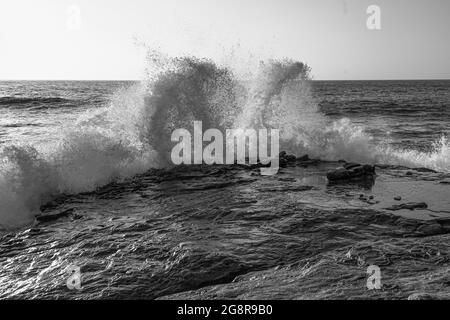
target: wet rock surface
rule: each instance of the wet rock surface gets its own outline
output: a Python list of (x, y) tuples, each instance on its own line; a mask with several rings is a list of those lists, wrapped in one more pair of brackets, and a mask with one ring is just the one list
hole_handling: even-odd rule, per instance
[(319, 164), (321, 161), (318, 159), (310, 159), (308, 155), (304, 155), (299, 157), (294, 156), (296, 155), (288, 154), (284, 151), (281, 151), (279, 155), (279, 163), (280, 167), (297, 166), (306, 167)]
[[(403, 203), (398, 205), (394, 205), (390, 207), (386, 208), (386, 210), (396, 211), (399, 210), (406, 209), (410, 210), (419, 209), (425, 209), (428, 207), (426, 203), (422, 202), (418, 202), (418, 203), (413, 202), (411, 203)], [(402, 199), (399, 197), (393, 199), (399, 201)]]
[[(414, 175), (406, 175), (410, 168), (377, 167), (377, 183), (328, 184), (327, 172), (340, 164), (312, 160), (307, 157), (284, 157), (288, 163), (274, 176), (261, 176), (258, 168), (244, 165), (224, 166), (180, 166), (164, 170), (153, 170), (125, 181), (113, 183), (94, 192), (62, 197), (44, 206), (36, 224), (25, 229), (0, 234), (0, 298), (79, 298), (206, 299), (329, 299), (391, 298), (396, 299), (441, 299), (449, 296), (450, 214), (441, 209), (448, 207), (445, 196), (441, 207), (437, 207), (435, 199), (427, 199), (427, 207), (403, 208), (394, 211), (383, 209), (395, 204), (389, 188), (399, 189), (414, 184), (416, 189), (431, 190), (429, 197), (439, 195), (447, 186), (438, 182), (449, 178), (439, 173), (414, 171)], [(379, 265), (382, 277), (380, 290), (367, 290), (368, 265)], [(80, 266), (82, 290), (67, 289), (68, 267)], [(361, 166), (344, 163), (350, 171)], [(411, 218), (412, 213), (423, 215), (423, 219)], [(407, 190), (402, 190), (407, 202)]]
[(330, 183), (340, 183), (348, 181), (361, 180), (373, 180), (375, 177), (375, 166), (364, 164), (364, 165), (356, 163), (345, 163), (342, 167), (332, 170), (327, 173), (327, 177)]

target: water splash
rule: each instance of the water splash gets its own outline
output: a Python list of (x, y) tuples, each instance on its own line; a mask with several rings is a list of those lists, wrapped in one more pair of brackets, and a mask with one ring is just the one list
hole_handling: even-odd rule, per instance
[(444, 172), (450, 172), (450, 142), (447, 136), (442, 136), (441, 138), (433, 143), (430, 152), (423, 152), (415, 150), (400, 150), (387, 147), (383, 150), (383, 155), (380, 160), (384, 163), (402, 165), (410, 167), (424, 167)]
[(309, 81), (309, 67), (301, 62), (289, 60), (271, 60), (261, 63), (250, 72), (241, 72), (225, 65), (219, 65), (210, 60), (191, 57), (172, 58), (152, 52), (149, 56), (148, 78), (144, 82), (117, 91), (108, 107), (88, 111), (74, 124), (63, 130), (53, 143), (42, 146), (11, 146), (1, 150), (0, 187), (0, 228), (12, 228), (30, 224), (39, 210), (39, 206), (60, 194), (71, 194), (93, 190), (110, 182), (133, 176), (150, 168), (168, 165), (171, 146), (170, 137), (173, 130), (179, 128), (190, 128), (194, 120), (202, 121), (204, 128), (216, 128), (222, 130), (234, 128), (275, 128), (280, 130), (280, 148), (300, 155), (305, 153), (321, 159), (400, 164), (411, 166), (424, 166), (443, 171), (450, 171), (450, 145), (445, 137), (435, 145), (435, 151), (428, 153), (399, 150), (374, 143), (373, 138), (365, 132), (363, 127), (355, 125), (348, 119), (332, 121), (321, 113), (310, 91)]

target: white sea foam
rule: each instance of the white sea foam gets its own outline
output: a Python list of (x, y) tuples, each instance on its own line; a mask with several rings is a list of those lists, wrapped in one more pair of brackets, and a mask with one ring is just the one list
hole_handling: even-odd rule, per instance
[(2, 149), (0, 175), (0, 228), (16, 228), (32, 222), (41, 205), (60, 194), (71, 194), (93, 190), (114, 180), (126, 178), (154, 167), (167, 165), (172, 145), (170, 140), (171, 132), (177, 128), (187, 128), (196, 120), (202, 121), (204, 128), (215, 128), (224, 130), (228, 128), (275, 128), (280, 130), (280, 148), (299, 155), (306, 154), (328, 160), (344, 159), (348, 161), (400, 164), (410, 166), (423, 166), (442, 171), (450, 171), (450, 143), (445, 137), (435, 144), (434, 151), (427, 153), (412, 150), (406, 151), (375, 144), (363, 127), (355, 125), (348, 118), (333, 122), (321, 113), (310, 92), (308, 81), (308, 66), (291, 60), (262, 62), (251, 72), (245, 72), (246, 79), (238, 79), (239, 71), (225, 66), (218, 66), (212, 61), (188, 57), (172, 59), (164, 56), (153, 55), (149, 79), (129, 88), (120, 90), (115, 94), (109, 106), (85, 113), (75, 124), (68, 124), (54, 142), (40, 147), (22, 146), (12, 146)]

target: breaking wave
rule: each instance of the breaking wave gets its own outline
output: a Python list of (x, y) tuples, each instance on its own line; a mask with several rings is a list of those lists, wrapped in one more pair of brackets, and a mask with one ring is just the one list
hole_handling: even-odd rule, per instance
[[(305, 154), (327, 160), (337, 160), (342, 159), (361, 162), (401, 164), (412, 166), (426, 166), (433, 169), (449, 171), (450, 144), (444, 137), (436, 146), (433, 153), (389, 149), (388, 144), (375, 144), (372, 137), (365, 132), (364, 128), (353, 124), (348, 118), (333, 122), (320, 112), (309, 88), (309, 67), (303, 63), (290, 60), (274, 60), (261, 63), (243, 78), (232, 68), (218, 65), (209, 60), (192, 57), (171, 58), (153, 54), (148, 79), (134, 86), (118, 90), (107, 107), (89, 111), (80, 118), (77, 123), (62, 131), (54, 143), (41, 146), (9, 146), (2, 149), (0, 179), (0, 229), (15, 228), (31, 223), (38, 212), (40, 206), (58, 195), (91, 191), (110, 182), (126, 178), (145, 171), (152, 167), (166, 166), (172, 145), (170, 138), (172, 130), (179, 128), (191, 128), (193, 120), (201, 120), (204, 128), (275, 128), (280, 130), (280, 149), (289, 151), (298, 155)], [(15, 102), (8, 99), (1, 100), (0, 104)]]

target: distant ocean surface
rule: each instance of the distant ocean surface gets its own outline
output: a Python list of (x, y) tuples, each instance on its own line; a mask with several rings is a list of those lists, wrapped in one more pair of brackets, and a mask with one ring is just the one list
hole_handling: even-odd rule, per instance
[(314, 93), (319, 103), (321, 110), (327, 115), (335, 119), (346, 117), (364, 127), (367, 132), (378, 140), (386, 140), (395, 147), (406, 149), (414, 149), (424, 151), (432, 151), (432, 144), (450, 132), (450, 80), (410, 80), (408, 81), (317, 81), (313, 83)]
[(120, 87), (129, 86), (134, 82), (104, 81), (0, 81), (0, 144), (26, 143), (33, 144), (53, 140), (61, 129), (79, 118), (81, 114), (97, 108), (107, 106), (111, 101), (112, 96)]
[[(175, 61), (179, 67), (160, 73), (151, 83), (124, 81), (0, 81), (0, 270), (0, 298), (185, 298), (268, 299), (361, 298), (406, 298), (417, 293), (448, 295), (449, 211), (448, 189), (450, 182), (450, 81), (300, 81), (306, 70), (301, 63), (276, 62), (266, 65), (248, 84), (236, 80), (232, 72), (206, 61), (187, 58)], [(308, 154), (311, 160), (281, 169), (277, 176), (261, 176), (258, 169), (240, 166), (172, 166), (161, 159), (171, 150), (170, 133), (177, 128), (191, 128), (192, 120), (203, 120), (204, 128), (269, 127), (280, 129), (280, 149), (299, 156)], [(328, 183), (327, 172), (343, 164), (339, 161), (379, 164), (375, 182), (337, 185)], [(382, 266), (383, 289), (368, 291), (365, 284), (366, 267), (371, 264)], [(66, 284), (72, 266), (79, 267), (82, 275), (82, 290), (69, 290)], [(416, 210), (389, 210), (400, 203), (393, 196), (401, 196), (402, 202), (427, 202)]]

